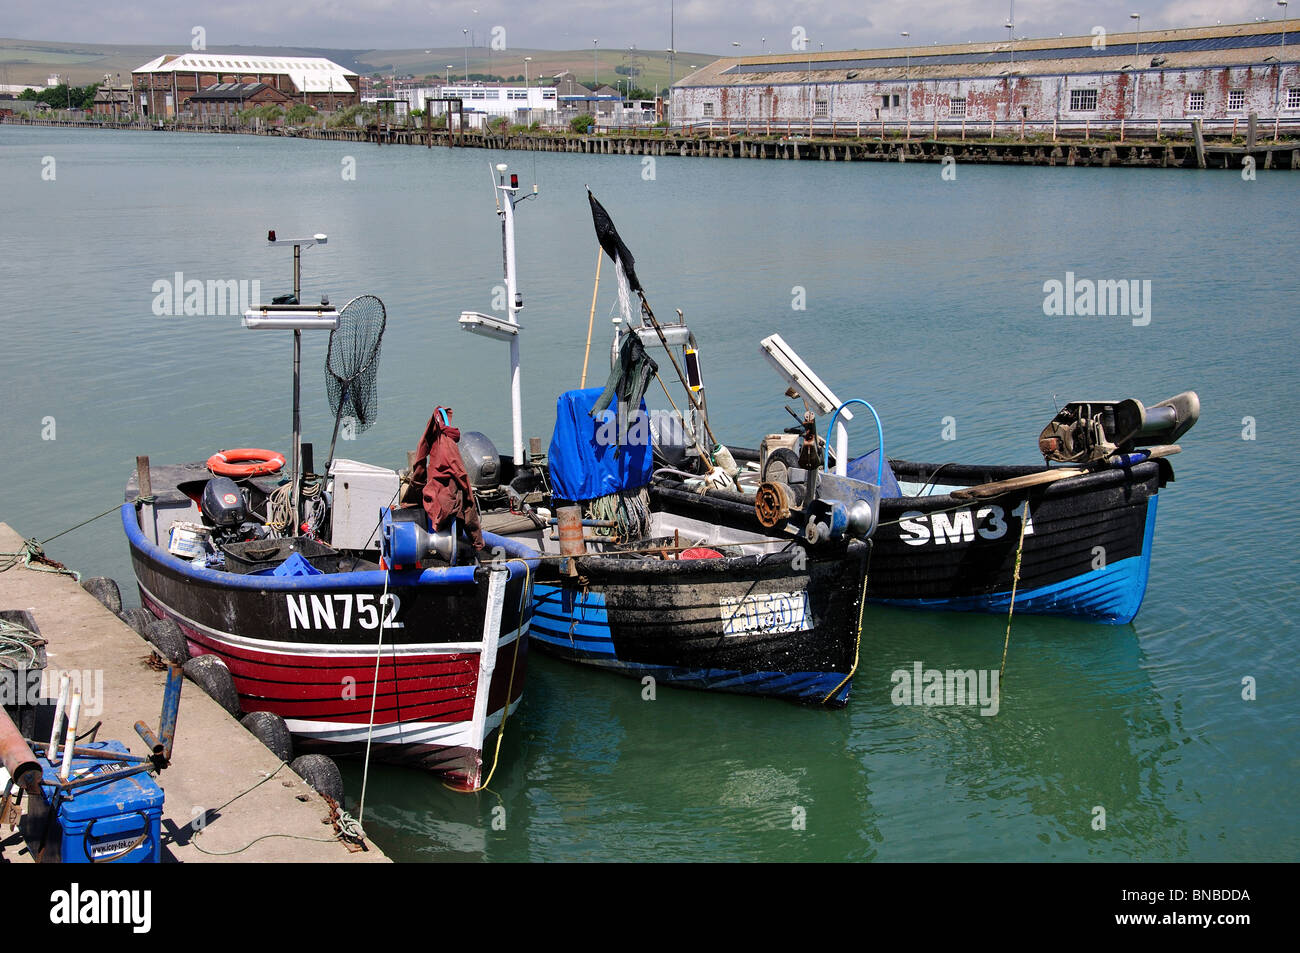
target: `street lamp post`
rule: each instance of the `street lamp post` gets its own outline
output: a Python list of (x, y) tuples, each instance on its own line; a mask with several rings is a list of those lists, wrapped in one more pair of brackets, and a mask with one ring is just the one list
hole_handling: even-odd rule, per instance
[(1280, 51), (1276, 71), (1275, 94), (1275, 142), (1278, 142), (1280, 127), (1280, 81), (1285, 49), (1285, 22), (1288, 4), (1288, 0), (1277, 0), (1277, 5), (1283, 8), (1282, 19)]
[(468, 83), (468, 36), (469, 32), (468, 27), (462, 30), (464, 41), (464, 80), (467, 85)]
[(593, 75), (594, 89), (599, 89), (598, 72), (598, 37), (593, 40)]
[[(905, 114), (910, 124), (910, 46), (906, 49), (905, 60), (905, 95), (906, 99), (905, 108)], [(910, 31), (904, 31), (900, 33), (900, 37), (906, 39), (910, 38)]]
[(526, 119), (528, 123), (531, 123), (531, 99), (529, 73), (529, 64), (532, 60), (532, 57), (524, 57), (525, 73), (525, 89)]

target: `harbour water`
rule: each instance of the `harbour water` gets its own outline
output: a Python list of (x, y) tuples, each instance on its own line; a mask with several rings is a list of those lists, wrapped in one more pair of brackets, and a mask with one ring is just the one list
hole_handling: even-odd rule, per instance
[[(597, 252), (583, 186), (602, 200), (637, 259), (637, 271), (661, 320), (680, 307), (700, 337), (713, 429), (742, 446), (786, 425), (782, 384), (759, 354), (758, 339), (779, 331), (841, 396), (868, 398), (882, 414), (889, 455), (938, 462), (1036, 463), (1036, 434), (1065, 399), (1138, 397), (1148, 403), (1194, 388), (1203, 414), (1173, 462), (1178, 480), (1161, 492), (1151, 583), (1139, 617), (1126, 627), (1017, 616), (998, 710), (894, 704), (895, 671), (998, 668), (1006, 618), (867, 609), (853, 698), (842, 712), (661, 688), (647, 701), (640, 683), (532, 656), (524, 704), (508, 725), (490, 792), (458, 796), (422, 774), (381, 766), (370, 771), (364, 826), (391, 857), (410, 860), (1293, 860), (1300, 852), (1300, 826), (1289, 800), (1300, 783), (1292, 451), (1299, 182), (1290, 174), (959, 166), (950, 181), (939, 166), (772, 163), (389, 148), (247, 137), (0, 127), (0, 396), (0, 519), (43, 540), (117, 504), (136, 454), (188, 461), (234, 445), (289, 449), (292, 345), (288, 334), (245, 331), (231, 315), (156, 315), (159, 292), (180, 280), (258, 282), (264, 300), (290, 287), (292, 249), (266, 246), (267, 229), (289, 238), (327, 232), (330, 243), (303, 253), (304, 299), (377, 293), (388, 307), (377, 425), (344, 446), (343, 455), (399, 467), (435, 403), (454, 406), (457, 424), (509, 445), (506, 349), (458, 330), (460, 310), (490, 311), (500, 276), (500, 231), (492, 211), (489, 162), (505, 161), (542, 195), (518, 209), (526, 433), (549, 439), (555, 394), (578, 384)], [(112, 514), (49, 543), (48, 554), (90, 574), (132, 579), (122, 528)], [(1049, 314), (1047, 282), (1138, 281), (1127, 314)], [(324, 450), (332, 426), (323, 385), (325, 335), (304, 335), (303, 431)], [(613, 283), (604, 268), (589, 384), (606, 376)], [(360, 765), (344, 765), (351, 799), (360, 794)], [(865, 452), (874, 437), (859, 423), (851, 440)]]

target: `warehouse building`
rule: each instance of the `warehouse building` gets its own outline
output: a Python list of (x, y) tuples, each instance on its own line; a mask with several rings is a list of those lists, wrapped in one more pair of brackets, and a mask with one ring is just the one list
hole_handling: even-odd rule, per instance
[(360, 84), (358, 75), (327, 59), (314, 57), (251, 56), (236, 54), (190, 52), (181, 55), (165, 54), (133, 71), (132, 82), (136, 111), (143, 116), (171, 118), (181, 113), (194, 113), (188, 101), (199, 91), (223, 84), (262, 84), (281, 94), (293, 103), (303, 103), (324, 111), (332, 111), (357, 104), (360, 100)]
[(898, 132), (904, 127), (965, 128), (969, 123), (1109, 127), (1131, 122), (1144, 126), (1201, 119), (1208, 128), (1243, 121), (1252, 113), (1269, 124), (1300, 129), (1300, 20), (1288, 20), (1223, 26), (1048, 39), (1011, 38), (1005, 42), (844, 52), (801, 52), (721, 59), (673, 84), (671, 105), (674, 124), (725, 124), (814, 127), (874, 124)]

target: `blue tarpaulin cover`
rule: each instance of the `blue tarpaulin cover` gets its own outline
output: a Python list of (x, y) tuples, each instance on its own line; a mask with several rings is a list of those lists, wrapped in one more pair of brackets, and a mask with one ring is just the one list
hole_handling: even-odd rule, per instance
[(556, 424), (549, 450), (549, 462), (554, 494), (557, 498), (577, 502), (587, 501), (622, 490), (637, 489), (650, 483), (653, 470), (653, 461), (644, 399), (640, 404), (640, 422), (634, 416), (629, 426), (629, 442), (621, 446), (597, 439), (599, 433), (612, 434), (616, 426), (608, 422), (616, 418), (616, 408), (610, 408), (594, 418), (589, 413), (604, 389), (600, 387), (565, 392), (557, 398)]

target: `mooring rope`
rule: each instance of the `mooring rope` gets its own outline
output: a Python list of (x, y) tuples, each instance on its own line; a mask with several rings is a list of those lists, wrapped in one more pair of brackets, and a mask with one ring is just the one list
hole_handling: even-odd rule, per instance
[(859, 663), (861, 635), (868, 582), (871, 557), (874, 552), (874, 544), (868, 539), (867, 565), (865, 569), (859, 604), (859, 613), (855, 641), (854, 660), (850, 670), (842, 681), (823, 698), (821, 704), (825, 704), (848, 682), (853, 678)]
[(1000, 692), (1008, 652), (1012, 618), (1021, 566), (1026, 526), (1030, 519), (1029, 495), (1025, 499), (1014, 568), (1013, 579), (1004, 646), (999, 674), (999, 694)]
[(33, 538), (24, 540), (23, 548), (15, 552), (0, 552), (0, 556), (4, 561), (0, 563), (0, 572), (6, 571), (21, 563), (27, 568), (36, 571), (68, 575), (80, 582), (81, 577), (79, 572), (68, 568), (64, 565), (47, 557), (40, 542)]
[(384, 626), (383, 611), (386, 601), (392, 569), (386, 565), (383, 592), (380, 602), (379, 642), (376, 647), (376, 659), (374, 673), (372, 679), (372, 698), (368, 722), (366, 747), (363, 765), (363, 780), (359, 803), (357, 827), (363, 837), (365, 832), (361, 827), (364, 817), (364, 806), (368, 780), (374, 724), (374, 717), (377, 699), (379, 670), (382, 653)]

